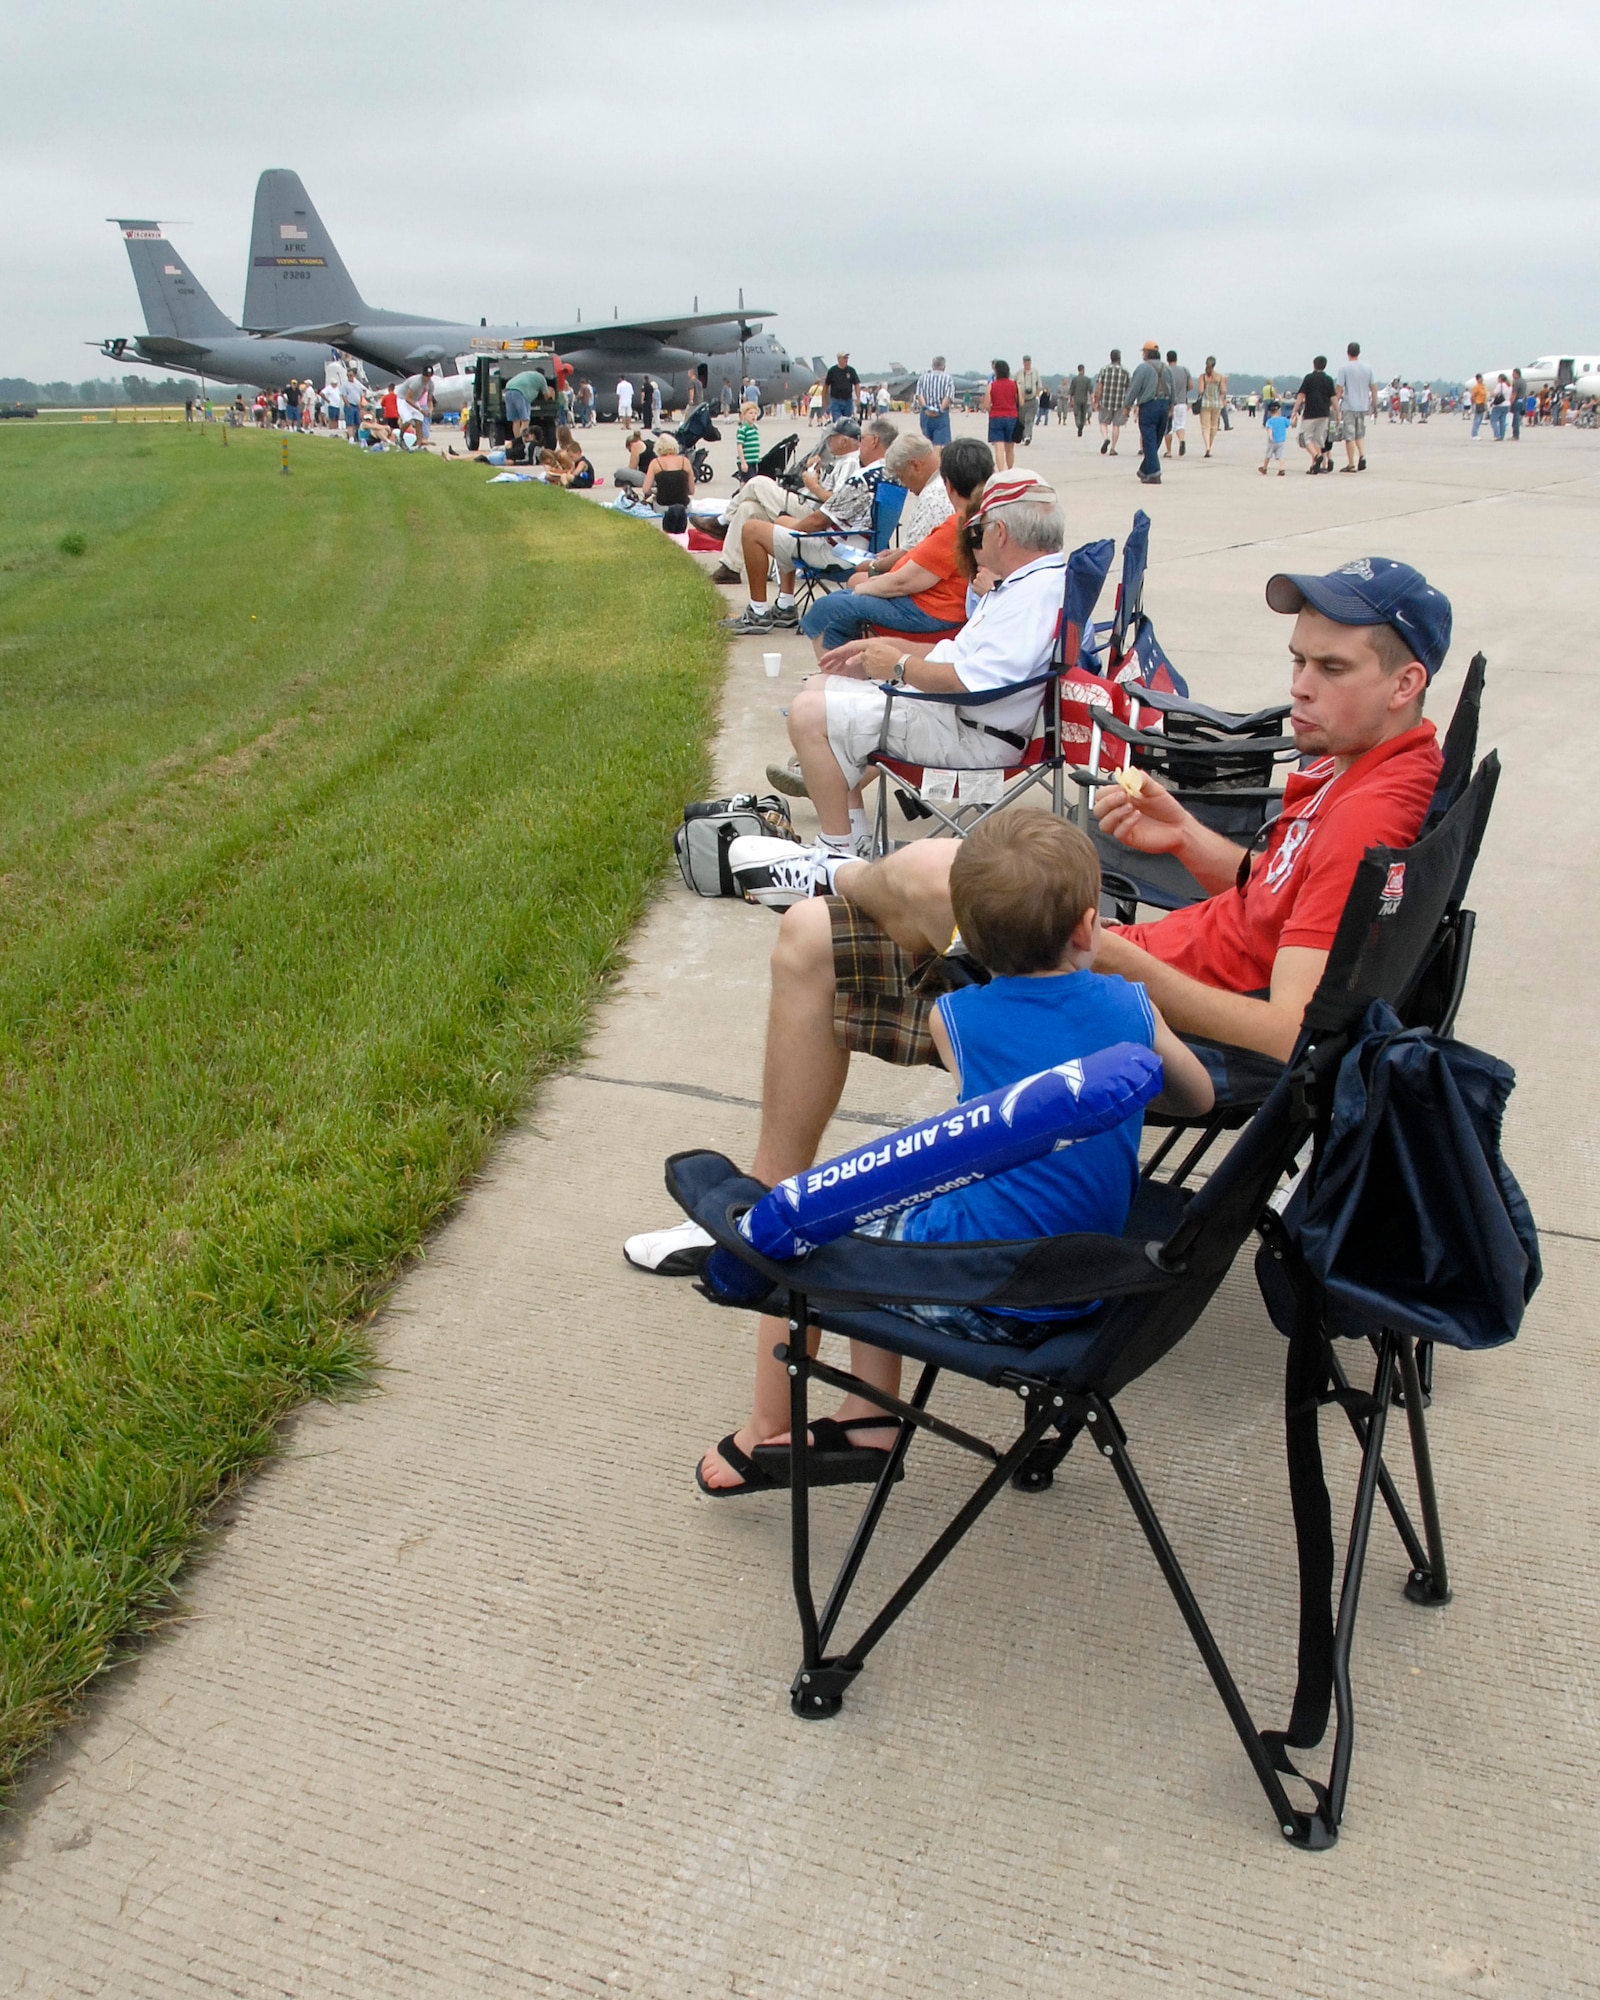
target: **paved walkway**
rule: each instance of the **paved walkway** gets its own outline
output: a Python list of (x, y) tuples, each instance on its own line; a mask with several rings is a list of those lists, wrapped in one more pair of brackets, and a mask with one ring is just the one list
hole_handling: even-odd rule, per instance
[[(1148, 608), (1198, 693), (1243, 705), (1278, 694), (1287, 628), (1260, 601), (1266, 574), (1378, 551), (1417, 560), (1456, 599), (1458, 648), (1433, 705), (1445, 714), (1475, 645), (1491, 657), (1484, 744), (1500, 744), (1507, 771), (1473, 897), (1482, 920), (1463, 1032), (1517, 1063), (1508, 1148), (1546, 1232), (1547, 1282), (1512, 1350), (1441, 1361), (1433, 1427), (1457, 1596), (1442, 1613), (1407, 1605), (1398, 1548), (1379, 1523), (1355, 1663), (1361, 1727), (1345, 1837), (1323, 1857), (1285, 1849), (1109, 1472), (1081, 1453), (1046, 1497), (1008, 1496), (868, 1668), (839, 1721), (806, 1727), (786, 1707), (796, 1652), (781, 1504), (697, 1501), (693, 1458), (741, 1413), (750, 1345), (745, 1323), (622, 1266), (620, 1237), (662, 1219), (661, 1160), (687, 1143), (750, 1150), (771, 918), (665, 888), (580, 1071), (548, 1088), (382, 1318), (383, 1379), (364, 1401), (306, 1411), (184, 1582), (183, 1617), (104, 1685), (0, 1832), (0, 1994), (450, 1999), (468, 1995), (982, 1995), (1539, 1996), (1597, 1991), (1595, 1286), (1599, 1268), (1591, 887), (1600, 734), (1591, 630), (1600, 439), (1566, 430), (1495, 447), (1446, 422), (1375, 433), (1365, 478), (1259, 480), (1248, 426), (1207, 466), (1191, 455), (1147, 501), (1155, 522)], [(1292, 1577), (1278, 1404), (1282, 1357), (1243, 1264), (1192, 1337), (1126, 1400), (1142, 1467), (1253, 1702), (1281, 1717), (1292, 1671)], [(719, 763), (727, 784), (759, 782), (801, 654), (792, 641), (775, 691), (750, 644), (733, 653)], [(1073, 540), (1125, 530), (1138, 496), (1131, 467), (1051, 430), (1031, 458), (1063, 482)], [(941, 1100), (941, 1079), (859, 1064), (846, 1109), (890, 1123)], [(953, 1469), (931, 1450), (903, 1488), (905, 1515), (953, 1490)]]

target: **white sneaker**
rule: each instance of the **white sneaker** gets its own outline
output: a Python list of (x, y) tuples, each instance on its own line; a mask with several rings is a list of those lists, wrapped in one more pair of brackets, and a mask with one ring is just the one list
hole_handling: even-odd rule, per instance
[(715, 1240), (697, 1224), (687, 1220), (673, 1226), (631, 1237), (624, 1242), (624, 1258), (636, 1268), (666, 1277), (691, 1276), (698, 1273)]
[(849, 853), (801, 846), (776, 837), (740, 836), (728, 845), (728, 869), (747, 900), (779, 911), (814, 896), (832, 893), (832, 867), (855, 857)]

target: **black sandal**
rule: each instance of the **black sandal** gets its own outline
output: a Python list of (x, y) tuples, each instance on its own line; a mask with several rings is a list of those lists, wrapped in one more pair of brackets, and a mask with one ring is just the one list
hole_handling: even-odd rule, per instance
[(696, 1463), (695, 1474), (696, 1483), (702, 1493), (714, 1499), (729, 1498), (755, 1491), (786, 1489), (788, 1485), (787, 1468), (787, 1447), (783, 1448), (784, 1476), (780, 1479), (736, 1445), (736, 1433), (730, 1433), (713, 1448), (727, 1466), (739, 1475), (742, 1482), (739, 1486), (711, 1486), (704, 1478), (701, 1461)]
[[(874, 1483), (880, 1476), (892, 1448), (851, 1443), (851, 1432), (889, 1428), (897, 1422), (888, 1414), (845, 1420), (823, 1417), (809, 1424), (808, 1480), (811, 1485), (820, 1486), (855, 1483)], [(757, 1446), (752, 1457), (774, 1485), (789, 1486), (790, 1446), (786, 1443)], [(896, 1480), (904, 1478), (903, 1464), (897, 1469)]]

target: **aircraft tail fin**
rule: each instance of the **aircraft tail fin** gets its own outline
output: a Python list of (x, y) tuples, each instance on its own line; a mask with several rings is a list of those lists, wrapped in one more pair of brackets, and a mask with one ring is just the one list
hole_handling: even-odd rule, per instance
[(113, 218), (125, 241), (149, 335), (199, 343), (238, 333), (239, 329), (216, 305), (163, 234), (158, 221)]
[(252, 332), (275, 332), (294, 327), (327, 325), (341, 322), (360, 323), (374, 317), (358, 291), (298, 175), (290, 170), (268, 169), (260, 175), (256, 193), (244, 307), (244, 326)]

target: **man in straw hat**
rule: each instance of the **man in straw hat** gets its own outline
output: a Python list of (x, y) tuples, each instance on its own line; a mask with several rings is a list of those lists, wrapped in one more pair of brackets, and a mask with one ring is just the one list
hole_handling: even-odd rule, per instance
[(1142, 447), (1142, 455), (1137, 477), (1143, 484), (1161, 483), (1160, 449), (1172, 408), (1173, 390), (1172, 372), (1162, 360), (1158, 341), (1148, 340), (1144, 343), (1142, 360), (1133, 372), (1126, 394), (1126, 412), (1136, 412)]

